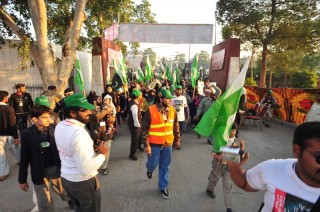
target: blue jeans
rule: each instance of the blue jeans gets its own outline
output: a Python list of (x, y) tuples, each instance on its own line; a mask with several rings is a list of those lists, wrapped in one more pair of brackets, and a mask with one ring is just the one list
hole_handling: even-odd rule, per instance
[(186, 121), (179, 121), (180, 133), (181, 135), (183, 131), (184, 133), (186, 130)]
[(148, 155), (146, 166), (148, 172), (154, 172), (154, 171), (157, 167), (159, 164), (159, 177), (158, 186), (160, 190), (164, 190), (168, 185), (169, 174), (170, 168), (171, 158), (172, 148), (171, 146), (164, 148), (165, 147), (155, 146), (151, 146), (152, 153), (150, 157), (150, 155)]

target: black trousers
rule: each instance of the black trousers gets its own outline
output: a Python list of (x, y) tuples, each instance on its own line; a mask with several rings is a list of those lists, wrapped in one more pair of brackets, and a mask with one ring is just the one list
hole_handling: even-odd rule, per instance
[(129, 127), (131, 135), (131, 139), (130, 152), (130, 156), (134, 156), (137, 150), (137, 148), (141, 146), (142, 145), (140, 137), (140, 134), (141, 128), (137, 127)]
[(99, 181), (97, 177), (98, 176), (95, 176), (85, 181), (77, 182), (73, 182), (61, 177), (62, 181), (62, 184), (65, 190), (68, 194), (70, 198), (74, 203), (76, 208), (75, 211), (78, 212), (100, 212), (101, 210), (101, 194)]

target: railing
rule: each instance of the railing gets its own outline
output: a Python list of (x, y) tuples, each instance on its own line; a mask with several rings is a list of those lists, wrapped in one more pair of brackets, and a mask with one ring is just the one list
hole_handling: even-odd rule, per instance
[[(304, 122), (307, 114), (316, 98), (316, 94), (320, 94), (320, 89), (306, 89), (284, 88), (272, 88), (273, 95), (277, 100), (278, 107), (273, 110), (273, 116), (278, 119), (285, 121), (294, 123), (298, 125)], [(262, 99), (269, 89), (265, 88), (260, 88), (252, 86), (245, 86), (246, 90), (247, 90), (246, 94), (247, 100), (247, 108), (253, 108), (254, 104)]]
[[(27, 92), (31, 94), (29, 95), (31, 95), (33, 100), (37, 97), (41, 95), (43, 91), (43, 87), (42, 84), (26, 84)], [(12, 93), (16, 92), (16, 85), (13, 86), (13, 91)]]

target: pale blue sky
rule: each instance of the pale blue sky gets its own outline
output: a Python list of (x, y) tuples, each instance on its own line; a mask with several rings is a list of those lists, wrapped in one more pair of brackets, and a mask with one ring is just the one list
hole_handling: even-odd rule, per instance
[[(216, 6), (216, 0), (198, 0), (194, 1), (178, 0), (149, 0), (151, 7), (151, 11), (156, 14), (155, 18), (158, 23), (169, 24), (215, 24), (214, 15), (215, 10)], [(152, 48), (156, 52), (158, 56), (171, 57), (179, 53), (185, 53), (188, 60), (189, 55), (189, 45), (185, 44), (164, 44), (160, 43), (154, 44), (141, 43), (141, 48), (139, 49)], [(213, 44), (191, 44), (190, 47), (190, 57), (192, 58), (194, 55), (202, 50), (204, 50), (211, 54)], [(221, 42), (222, 39), (220, 31), (222, 29), (217, 25), (217, 43)], [(142, 0), (135, 0), (136, 4), (140, 3)], [(212, 41), (214, 44), (214, 34)], [(213, 28), (213, 32), (215, 31)]]

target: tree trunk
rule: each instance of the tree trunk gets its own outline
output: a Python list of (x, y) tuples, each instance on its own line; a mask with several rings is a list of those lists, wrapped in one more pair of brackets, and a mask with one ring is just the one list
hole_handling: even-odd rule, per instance
[(270, 69), (269, 76), (269, 88), (272, 88), (272, 79), (273, 73)]
[[(31, 53), (36, 64), (39, 70), (42, 80), (44, 88), (45, 89), (50, 85), (55, 85), (58, 92), (62, 93), (65, 88), (67, 87), (69, 78), (77, 57), (76, 52), (79, 41), (80, 33), (82, 24), (85, 19), (84, 11), (87, 0), (77, 0), (76, 4), (75, 11), (74, 19), (70, 21), (70, 25), (64, 37), (65, 42), (62, 48), (62, 57), (60, 63), (55, 63), (55, 59), (51, 47), (48, 42), (47, 35), (47, 27), (46, 6), (43, 0), (29, 0), (28, 2), (30, 10), (32, 10), (31, 15), (32, 22), (35, 29), (37, 40), (35, 43), (35, 47), (31, 49)], [(35, 13), (32, 11), (36, 11)]]
[(266, 70), (267, 54), (267, 44), (265, 43), (263, 43), (262, 58), (261, 67), (260, 76), (259, 87), (264, 88), (266, 87)]
[(253, 60), (255, 53), (255, 49), (252, 49), (252, 52), (250, 60), (250, 78), (253, 79), (254, 79), (253, 72)]
[[(87, 0), (77, 0), (75, 8), (74, 19), (70, 21), (70, 25), (64, 36), (64, 44), (62, 50), (62, 57), (60, 62), (56, 63), (52, 49), (48, 41), (47, 20), (47, 13), (45, 0), (28, 0), (28, 8), (35, 34), (36, 41), (30, 41), (30, 53), (40, 73), (43, 85), (45, 90), (50, 85), (55, 85), (61, 94), (67, 86), (68, 80), (75, 64), (76, 52), (79, 41), (81, 27), (85, 19), (85, 14), (84, 12)], [(28, 35), (18, 26), (13, 18), (0, 7), (0, 18), (6, 26), (10, 28), (14, 34), (16, 34), (21, 40), (30, 39)]]

